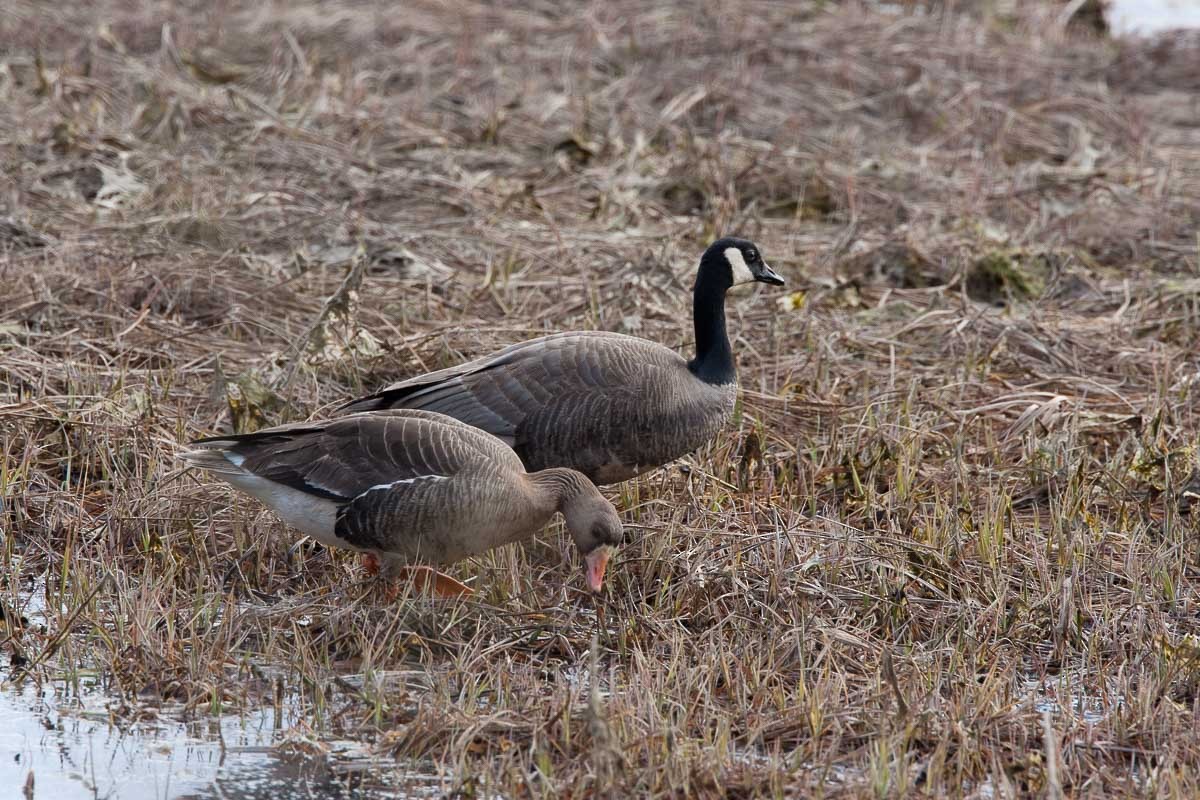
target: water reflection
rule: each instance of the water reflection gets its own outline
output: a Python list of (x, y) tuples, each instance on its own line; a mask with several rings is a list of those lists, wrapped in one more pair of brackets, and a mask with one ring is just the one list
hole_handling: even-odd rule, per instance
[(131, 723), (111, 719), (105, 696), (96, 688), (73, 693), (63, 686), (39, 688), (28, 683), (19, 688), (6, 684), (0, 695), (0, 795), (18, 797), (32, 771), (33, 797), (60, 800), (95, 798), (198, 800), (286, 800), (304, 798), (340, 798), (367, 800), (440, 796), (448, 787), (436, 774), (372, 760), (361, 746), (350, 743), (328, 743), (330, 759), (282, 758), (274, 746), (295, 722), (294, 711), (265, 708), (249, 714), (184, 723), (162, 712)]

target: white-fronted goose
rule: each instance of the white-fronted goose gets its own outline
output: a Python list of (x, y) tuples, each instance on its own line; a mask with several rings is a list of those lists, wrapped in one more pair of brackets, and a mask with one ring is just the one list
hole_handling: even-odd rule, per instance
[(690, 362), (656, 342), (612, 332), (575, 332), (555, 334), (519, 343), (471, 362), (405, 380), (343, 406), (339, 411), (356, 412), (394, 408), (421, 409), (443, 413), (494, 434), (514, 449), (529, 470), (563, 466), (580, 471), (598, 485), (622, 481), (676, 459), (708, 442), (731, 416), (737, 396), (736, 368), (725, 326), (724, 305), (726, 291), (733, 285), (758, 281), (781, 286), (785, 281), (766, 264), (754, 243), (731, 236), (714, 242), (701, 258), (692, 298), (697, 354)]
[[(189, 464), (206, 469), (273, 509), (285, 523), (329, 546), (373, 552), (383, 564), (385, 576), (395, 577), (411, 565), (445, 565), (530, 536), (558, 511), (585, 560), (589, 587), (599, 592), (609, 556), (622, 537), (622, 525), (613, 507), (582, 474), (568, 469), (549, 469), (529, 474), (511, 449), (489, 434), (440, 414), (413, 409), (348, 415), (331, 421), (290, 424), (250, 433), (197, 440), (180, 456)], [(466, 588), (438, 577), (437, 589)]]

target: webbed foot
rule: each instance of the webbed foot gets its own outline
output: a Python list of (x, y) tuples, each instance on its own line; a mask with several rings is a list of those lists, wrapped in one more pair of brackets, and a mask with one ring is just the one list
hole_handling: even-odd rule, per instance
[(473, 589), (450, 576), (442, 573), (429, 566), (404, 566), (393, 569), (387, 593), (388, 600), (395, 600), (400, 594), (400, 581), (408, 580), (415, 589), (422, 592), (429, 590), (433, 596), (445, 599), (450, 599), (475, 594)]

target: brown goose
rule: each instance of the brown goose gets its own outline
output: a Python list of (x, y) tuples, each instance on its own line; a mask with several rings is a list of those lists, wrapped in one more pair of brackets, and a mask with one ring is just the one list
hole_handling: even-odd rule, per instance
[[(345, 416), (331, 421), (289, 424), (252, 433), (201, 439), (180, 456), (191, 465), (202, 467), (273, 509), (284, 522), (328, 546), (350, 548), (374, 554), (383, 562), (385, 576), (396, 577), (411, 564), (447, 564), (530, 536), (559, 510), (586, 563), (588, 586), (600, 591), (608, 558), (623, 536), (620, 521), (613, 507), (583, 475), (568, 469), (548, 469), (528, 475), (512, 450), (489, 434), (440, 414), (416, 410), (398, 410)], [(434, 587), (444, 593), (467, 588), (440, 575)]]
[(730, 286), (757, 281), (780, 286), (785, 281), (766, 264), (754, 243), (729, 236), (710, 245), (701, 258), (692, 298), (697, 354), (690, 362), (658, 343), (612, 332), (575, 332), (554, 334), (520, 343), (467, 363), (405, 380), (343, 406), (339, 411), (356, 412), (394, 408), (422, 409), (446, 414), (497, 436), (513, 448), (530, 471), (562, 466), (580, 471), (598, 485), (622, 481), (676, 459), (706, 443), (730, 419), (737, 396), (736, 368), (725, 326), (724, 299)]

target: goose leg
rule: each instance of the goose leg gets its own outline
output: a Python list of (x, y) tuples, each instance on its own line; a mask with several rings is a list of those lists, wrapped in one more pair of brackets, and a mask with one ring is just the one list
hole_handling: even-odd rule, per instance
[(417, 591), (425, 591), (428, 586), (434, 596), (442, 598), (454, 598), (474, 594), (473, 589), (450, 576), (444, 574), (429, 566), (405, 565), (401, 562), (369, 552), (364, 555), (364, 564), (369, 574), (382, 576), (387, 582), (386, 598), (392, 602), (399, 596), (401, 583), (407, 580)]
[(416, 589), (424, 592), (428, 586), (433, 595), (442, 598), (453, 598), (470, 595), (474, 593), (473, 589), (450, 576), (440, 572), (430, 566), (406, 566), (397, 568), (393, 572), (393, 577), (396, 581), (409, 580)]

